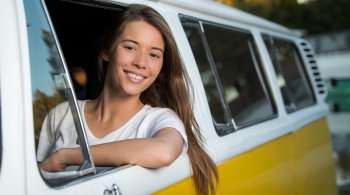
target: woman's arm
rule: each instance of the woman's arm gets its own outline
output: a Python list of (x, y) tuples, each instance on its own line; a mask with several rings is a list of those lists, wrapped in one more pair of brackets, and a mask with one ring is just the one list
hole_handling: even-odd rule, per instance
[[(176, 160), (181, 153), (184, 145), (182, 136), (178, 131), (172, 128), (164, 128), (155, 133), (152, 138), (145, 138), (124, 140), (103, 144), (91, 146), (90, 149), (94, 160), (95, 166), (111, 166), (115, 167), (127, 164), (134, 164), (145, 167), (152, 168), (156, 168), (170, 165), (175, 160)], [(80, 148), (66, 148), (58, 150), (38, 165), (46, 171), (64, 171), (65, 167), (72, 165), (79, 165), (82, 163), (83, 159)]]

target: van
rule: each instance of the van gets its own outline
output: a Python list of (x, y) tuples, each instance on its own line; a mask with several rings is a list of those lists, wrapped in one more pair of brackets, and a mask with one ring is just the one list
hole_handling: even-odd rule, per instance
[[(195, 115), (205, 139), (205, 149), (217, 165), (220, 181), (217, 190), (220, 195), (235, 194), (285, 194), (328, 195), (337, 194), (330, 136), (326, 119), (328, 108), (325, 102), (326, 95), (325, 84), (320, 76), (313, 50), (307, 41), (299, 37), (287, 28), (241, 11), (212, 1), (183, 0), (2, 0), (0, 4), (0, 73), (1, 113), (0, 194), (120, 194), (129, 195), (152, 194), (195, 194), (188, 158), (180, 158), (167, 167), (152, 169), (131, 165), (116, 167), (95, 167), (91, 156), (81, 113), (77, 108), (77, 99), (94, 99), (102, 88), (97, 76), (95, 62), (95, 42), (115, 15), (132, 3), (145, 4), (157, 10), (167, 21), (173, 33), (182, 58), (193, 84)], [(36, 149), (43, 120), (51, 109), (62, 102), (67, 102), (71, 109), (84, 161), (80, 166), (70, 168), (63, 172), (46, 172), (37, 168)]]

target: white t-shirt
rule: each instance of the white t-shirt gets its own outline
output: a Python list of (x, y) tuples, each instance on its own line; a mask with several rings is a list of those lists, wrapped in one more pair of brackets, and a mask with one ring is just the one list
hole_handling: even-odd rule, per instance
[[(82, 119), (89, 145), (94, 145), (127, 139), (144, 138), (150, 138), (158, 131), (164, 128), (168, 127), (176, 129), (182, 135), (184, 142), (183, 150), (181, 156), (186, 155), (188, 146), (187, 138), (182, 121), (178, 117), (172, 110), (165, 108), (153, 107), (146, 105), (126, 123), (121, 127), (101, 138), (96, 138), (89, 129), (86, 123), (84, 113), (84, 106), (86, 101), (78, 101), (78, 108), (82, 116)], [(46, 117), (43, 123), (41, 131), (37, 153), (37, 161), (41, 162), (50, 155), (61, 148), (75, 148), (80, 147), (77, 141), (78, 138), (74, 122), (68, 102), (66, 102), (56, 106)]]

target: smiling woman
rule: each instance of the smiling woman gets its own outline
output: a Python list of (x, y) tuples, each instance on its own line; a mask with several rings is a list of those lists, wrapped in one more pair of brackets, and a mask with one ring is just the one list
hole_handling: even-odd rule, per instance
[[(156, 11), (149, 7), (141, 5), (131, 5), (117, 16), (111, 27), (100, 39), (98, 61), (99, 78), (103, 84), (102, 92), (96, 99), (84, 101), (78, 101), (78, 105), (86, 132), (94, 162), (98, 166), (119, 166), (127, 164), (134, 164), (151, 168), (156, 168), (170, 165), (178, 158), (188, 154), (192, 169), (195, 187), (198, 194), (215, 194), (214, 179), (218, 177), (216, 166), (202, 147), (203, 139), (193, 113), (189, 91), (192, 87), (186, 71), (180, 58), (176, 44), (169, 27), (165, 21)], [(68, 104), (62, 103), (54, 108), (46, 117), (41, 131), (37, 154), (40, 168), (51, 172), (64, 171), (67, 166), (74, 165), (80, 165), (83, 161), (83, 157), (80, 152), (77, 136)]]
[[(145, 22), (141, 21), (127, 23), (123, 32), (115, 42), (111, 49), (103, 51), (103, 60), (108, 62), (105, 85), (114, 85), (119, 90), (113, 91), (117, 93), (124, 93), (124, 95), (136, 95), (139, 102), (141, 103), (138, 96), (154, 82), (158, 75), (162, 67), (163, 59), (164, 42), (161, 33), (156, 28)], [(141, 31), (138, 29), (144, 29)], [(110, 84), (111, 82), (115, 84)]]

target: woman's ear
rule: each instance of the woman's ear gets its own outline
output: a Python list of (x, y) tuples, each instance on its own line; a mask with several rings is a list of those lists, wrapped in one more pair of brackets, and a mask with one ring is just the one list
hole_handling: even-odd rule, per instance
[(108, 55), (106, 51), (104, 51), (102, 56), (105, 61), (109, 61)]

